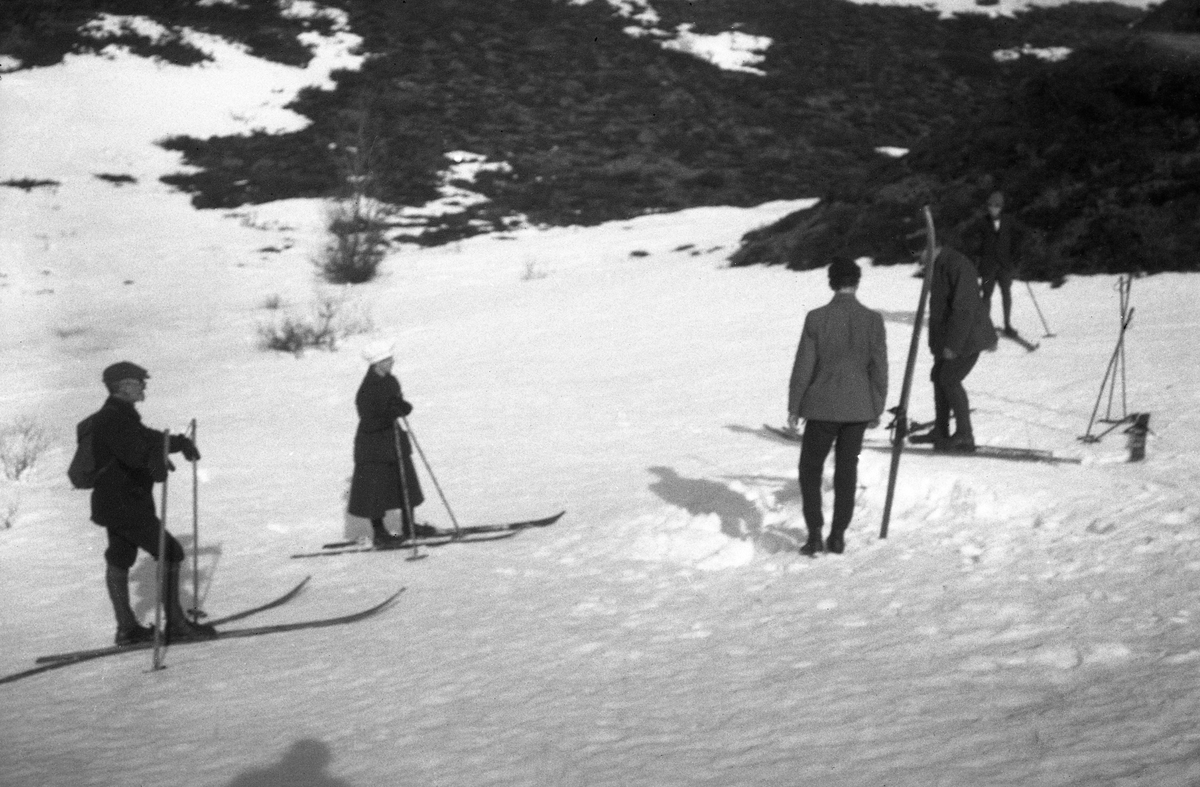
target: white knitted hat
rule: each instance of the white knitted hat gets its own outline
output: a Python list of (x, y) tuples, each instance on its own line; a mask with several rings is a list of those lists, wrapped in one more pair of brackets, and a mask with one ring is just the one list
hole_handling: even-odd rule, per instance
[(365, 346), (362, 352), (362, 356), (370, 365), (386, 359), (394, 356), (394, 343), (383, 339), (379, 339), (371, 342)]

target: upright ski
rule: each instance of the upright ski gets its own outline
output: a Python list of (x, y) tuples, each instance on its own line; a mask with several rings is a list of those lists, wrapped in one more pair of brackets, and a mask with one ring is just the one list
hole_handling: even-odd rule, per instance
[(886, 539), (901, 455), (905, 446), (908, 422), (907, 414), (914, 372), (926, 307), (929, 296), (936, 248), (935, 228), (931, 208), (927, 204), (923, 210), (926, 229), (926, 245), (924, 253), (924, 270), (919, 298), (901, 390), (899, 403), (895, 410), (895, 425), (890, 466), (881, 525), (880, 538)]

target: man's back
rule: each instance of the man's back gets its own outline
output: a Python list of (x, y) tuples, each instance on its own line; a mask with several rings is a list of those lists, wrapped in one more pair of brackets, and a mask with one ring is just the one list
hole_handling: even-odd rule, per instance
[(846, 422), (869, 421), (879, 416), (885, 405), (887, 386), (886, 334), (881, 314), (858, 303), (853, 294), (837, 292), (831, 302), (808, 313), (793, 369), (790, 410), (810, 419)]

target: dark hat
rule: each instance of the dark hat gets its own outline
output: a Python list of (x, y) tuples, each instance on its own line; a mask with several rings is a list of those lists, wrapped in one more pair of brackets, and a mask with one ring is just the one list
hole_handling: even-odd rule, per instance
[(105, 385), (110, 387), (122, 380), (129, 379), (146, 380), (150, 376), (147, 370), (136, 364), (126, 361), (122, 361), (106, 367), (102, 374), (102, 379)]
[(833, 258), (828, 267), (829, 284), (832, 289), (839, 289), (844, 287), (857, 286), (861, 277), (861, 269), (856, 263), (844, 257), (839, 256)]

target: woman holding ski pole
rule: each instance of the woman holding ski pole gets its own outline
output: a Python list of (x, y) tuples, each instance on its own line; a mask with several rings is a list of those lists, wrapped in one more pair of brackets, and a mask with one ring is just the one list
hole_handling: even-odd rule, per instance
[[(394, 346), (386, 341), (375, 341), (364, 349), (363, 356), (369, 366), (355, 397), (359, 421), (354, 441), (354, 469), (349, 498), (348, 513), (371, 521), (374, 545), (379, 548), (394, 548), (408, 541), (415, 534), (411, 511), (421, 504), (424, 498), (412, 459), (412, 448), (406, 434), (395, 423), (412, 412), (413, 406), (404, 399), (398, 379), (391, 373), (394, 363)], [(386, 511), (401, 510), (401, 534), (393, 534), (384, 527)], [(416, 526), (416, 535), (425, 535), (426, 527)]]

